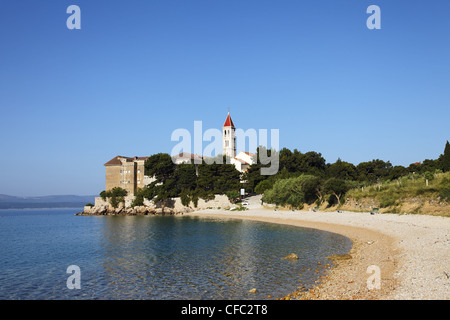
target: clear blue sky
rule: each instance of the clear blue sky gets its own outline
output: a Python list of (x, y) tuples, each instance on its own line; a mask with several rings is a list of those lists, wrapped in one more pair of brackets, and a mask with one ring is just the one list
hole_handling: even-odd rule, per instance
[[(176, 143), (170, 140), (172, 131), (178, 128), (193, 129), (194, 120), (202, 120), (204, 129), (222, 127), (229, 107), (235, 126), (244, 129), (280, 129), (280, 147), (321, 153), (330, 164), (338, 158), (354, 163), (379, 159), (406, 166), (413, 162), (437, 158), (443, 151), (446, 140), (450, 140), (450, 0), (400, 0), (331, 0), (327, 1), (271, 0), (137, 0), (130, 1), (76, 0), (41, 1), (2, 0), (0, 8), (0, 193), (14, 195), (97, 194), (104, 189), (104, 163), (117, 155), (145, 156), (160, 152), (169, 152)], [(381, 30), (370, 30), (366, 28), (367, 6), (375, 4), (381, 8)], [(66, 9), (71, 3), (81, 7), (81, 30), (68, 30)]]

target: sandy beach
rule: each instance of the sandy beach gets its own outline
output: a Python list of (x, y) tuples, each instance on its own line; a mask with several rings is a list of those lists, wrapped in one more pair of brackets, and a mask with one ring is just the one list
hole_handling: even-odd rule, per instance
[[(186, 214), (188, 215), (222, 217), (253, 220), (313, 228), (341, 234), (353, 240), (353, 246), (348, 255), (335, 260), (335, 265), (317, 282), (316, 287), (309, 291), (299, 290), (283, 298), (290, 299), (325, 299), (340, 300), (344, 299), (421, 300), (450, 300), (450, 218), (435, 216), (387, 214), (378, 214), (346, 212), (278, 211), (262, 207), (254, 202), (247, 211), (234, 211), (209, 209)], [(381, 280), (379, 288), (376, 287), (374, 268), (378, 268)]]

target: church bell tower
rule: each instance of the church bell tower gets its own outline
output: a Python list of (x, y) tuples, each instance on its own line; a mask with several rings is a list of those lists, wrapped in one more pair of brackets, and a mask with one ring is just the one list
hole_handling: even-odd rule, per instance
[(228, 156), (226, 157), (234, 158), (236, 155), (236, 146), (235, 127), (232, 120), (230, 116), (230, 115), (229, 111), (225, 122), (223, 128), (223, 155)]

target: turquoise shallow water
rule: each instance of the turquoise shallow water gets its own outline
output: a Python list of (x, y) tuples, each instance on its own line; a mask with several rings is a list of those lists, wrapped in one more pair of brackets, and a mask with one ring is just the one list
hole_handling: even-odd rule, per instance
[[(319, 262), (323, 265), (330, 262), (325, 258), (330, 255), (347, 253), (351, 247), (351, 241), (341, 235), (310, 229), (234, 219), (219, 219), (178, 216), (73, 216), (82, 209), (36, 209), (32, 210), (0, 210), (0, 299), (266, 299), (268, 295), (277, 298), (296, 290), (300, 284), (310, 287), (323, 272), (315, 273)], [(66, 272), (69, 265), (79, 265), (81, 289), (68, 289), (66, 283), (70, 274)], [(280, 259), (291, 253), (297, 253), (300, 260), (292, 261)], [(259, 291), (255, 294), (248, 292), (253, 288)]]

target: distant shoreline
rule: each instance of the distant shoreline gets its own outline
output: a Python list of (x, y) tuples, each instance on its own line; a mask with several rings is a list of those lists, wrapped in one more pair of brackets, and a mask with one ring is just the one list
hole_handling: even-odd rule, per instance
[(47, 209), (48, 210), (67, 209), (76, 209), (78, 210), (83, 207), (81, 206), (76, 206), (72, 207), (32, 207), (14, 208), (0, 208), (0, 211), (5, 210), (43, 210)]
[[(222, 210), (204, 210), (185, 214), (190, 216), (217, 217), (244, 219), (306, 227), (342, 234), (353, 241), (353, 247), (349, 254), (351, 259), (335, 260), (336, 266), (327, 272), (315, 288), (307, 292), (294, 292), (284, 298), (319, 300), (323, 299), (340, 300), (344, 299), (383, 300), (410, 299), (450, 299), (450, 287), (448, 263), (450, 256), (448, 245), (450, 241), (450, 219), (443, 217), (416, 215), (378, 214), (347, 212), (341, 212), (277, 211), (261, 208), (238, 212)], [(378, 266), (381, 272), (381, 289), (369, 289), (367, 282), (371, 274), (367, 273), (368, 266)]]
[(0, 203), (0, 210), (24, 209), (55, 209), (76, 208), (83, 208), (85, 204), (77, 203)]
[(95, 195), (86, 195), (82, 196), (74, 195), (58, 195), (36, 196), (27, 196), (25, 197), (0, 194), (0, 209), (38, 209), (61, 208), (83, 208), (86, 204), (95, 202)]

